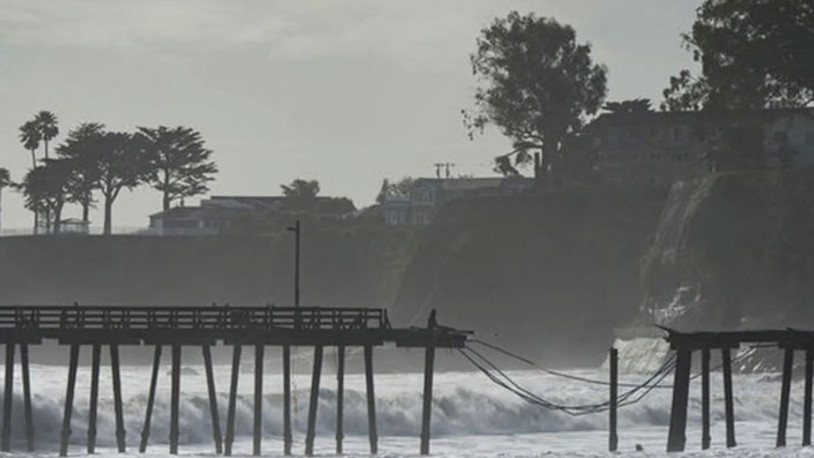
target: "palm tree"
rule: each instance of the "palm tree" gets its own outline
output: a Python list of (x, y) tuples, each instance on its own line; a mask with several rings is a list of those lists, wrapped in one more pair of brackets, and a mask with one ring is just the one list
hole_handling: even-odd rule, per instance
[(44, 155), (45, 159), (49, 159), (49, 148), (48, 150), (49, 141), (54, 138), (59, 134), (58, 123), (57, 117), (51, 111), (41, 110), (35, 117), (34, 121), (37, 126), (44, 144)]
[(36, 152), (42, 139), (41, 131), (35, 121), (26, 121), (19, 129), (20, 131), (19, 138), (25, 149), (30, 152), (32, 161), (32, 168), (36, 167)]
[(0, 231), (2, 228), (2, 192), (4, 188), (10, 186), (12, 183), (10, 179), (10, 175), (8, 170), (4, 168), (0, 167)]

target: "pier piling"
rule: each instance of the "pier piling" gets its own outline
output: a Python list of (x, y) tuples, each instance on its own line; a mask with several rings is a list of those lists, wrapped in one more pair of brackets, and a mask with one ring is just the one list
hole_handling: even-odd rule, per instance
[(794, 350), (790, 346), (784, 349), (784, 362), (783, 366), (781, 390), (780, 408), (778, 420), (778, 425), (776, 447), (786, 447), (786, 439), (791, 382), (793, 363), (793, 358)]
[(370, 454), (378, 454), (378, 438), (376, 418), (374, 383), (373, 371), (372, 350), (372, 345), (364, 345), (364, 351), (365, 373), (368, 417), (368, 429), (370, 448)]
[(146, 409), (144, 425), (141, 434), (141, 440), (139, 448), (139, 453), (145, 453), (149, 437), (150, 431), (151, 419), (153, 408), (158, 376), (161, 357), (161, 345), (155, 345), (153, 366), (152, 371), (148, 397)]
[(170, 454), (178, 454), (179, 426), (180, 383), (181, 345), (173, 344), (171, 348), (172, 353), (171, 358), (171, 403), (170, 426)]
[(214, 441), (216, 454), (222, 454), (222, 437), (220, 428), (218, 411), (217, 396), (215, 387), (210, 346), (206, 344), (202, 346), (202, 350), (206, 375), (209, 402)]
[(254, 412), (253, 435), (253, 455), (258, 457), (261, 453), (261, 442), (263, 433), (262, 424), (263, 385), (263, 373), (264, 351), (264, 345), (260, 344), (255, 346), (254, 391)]
[(814, 380), (814, 352), (810, 349), (806, 349), (805, 354), (805, 376), (803, 414), (803, 431), (802, 446), (811, 446), (812, 418), (812, 383)]
[(75, 388), (76, 377), (80, 347), (78, 344), (71, 344), (70, 349), (69, 368), (65, 399), (63, 421), (61, 433), (60, 451), (59, 453), (61, 457), (67, 456), (67, 454), (71, 432), (71, 421)]
[(722, 356), (724, 392), (725, 408), (726, 438), (726, 445), (728, 449), (736, 446), (736, 439), (734, 421), (734, 400), (732, 382), (732, 372), (731, 351), (728, 347), (721, 350)]
[(94, 344), (92, 347), (92, 357), (91, 380), (89, 408), (87, 444), (87, 453), (91, 454), (95, 453), (95, 448), (97, 432), (98, 391), (99, 387), (100, 364), (101, 348), (101, 344)]
[(707, 346), (701, 350), (702, 362), (701, 373), (702, 377), (702, 449), (705, 450), (709, 449), (711, 443), (710, 428), (710, 350)]
[(618, 350), (612, 347), (609, 352), (609, 358), (610, 380), (609, 387), (610, 391), (609, 418), (609, 451), (613, 452), (617, 451), (618, 445), (617, 422), (618, 387)]
[(690, 369), (692, 352), (690, 348), (678, 348), (673, 389), (673, 393), (667, 450), (669, 452), (677, 452), (684, 451), (686, 439), (686, 427)]
[(425, 350), (425, 358), (424, 381), (422, 411), (422, 422), (420, 438), (420, 455), (428, 455), (430, 450), (430, 436), (432, 405), (432, 396), (434, 368), (435, 348), (431, 343)]
[(233, 348), (232, 368), (228, 409), (227, 416), (226, 434), (225, 438), (224, 451), (225, 456), (231, 456), (232, 452), (232, 447), (234, 440), (234, 435), (236, 408), (237, 392), (241, 353), (241, 346), (236, 344)]
[(336, 393), (337, 399), (337, 405), (336, 409), (337, 414), (336, 421), (336, 454), (343, 454), (343, 442), (344, 434), (343, 427), (344, 405), (344, 381), (345, 359), (345, 346), (340, 344), (337, 348), (337, 389)]
[(284, 451), (284, 455), (289, 456), (292, 452), (292, 444), (293, 440), (292, 436), (291, 419), (291, 376), (290, 353), (291, 347), (285, 344), (282, 349), (283, 369), (283, 429)]
[(305, 454), (309, 457), (313, 455), (315, 436), (316, 418), (319, 399), (319, 392), (323, 352), (323, 345), (315, 345), (314, 350), (313, 365), (311, 387), (308, 416), (308, 422), (307, 426)]
[(121, 389), (120, 366), (118, 345), (110, 345), (109, 349), (110, 353), (112, 374), (112, 381), (114, 397), (115, 420), (116, 426), (116, 436), (117, 448), (119, 453), (125, 453), (126, 449), (126, 431), (124, 427), (123, 406)]
[(34, 450), (34, 430), (32, 410), (29, 366), (28, 347), (26, 343), (20, 344), (20, 353), (22, 374), (24, 401), (24, 408), (25, 424), (27, 451), (32, 453)]
[(11, 430), (12, 422), (11, 413), (12, 415), (13, 389), (14, 359), (15, 351), (15, 345), (12, 341), (5, 344), (5, 379), (3, 409), (2, 438), (2, 444), (0, 444), (0, 450), (6, 452), (10, 451)]

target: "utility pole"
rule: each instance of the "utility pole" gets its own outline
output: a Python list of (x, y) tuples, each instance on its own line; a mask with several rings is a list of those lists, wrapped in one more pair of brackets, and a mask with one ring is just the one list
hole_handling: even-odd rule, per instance
[(301, 235), (300, 226), (300, 220), (296, 220), (295, 226), (289, 227), (286, 229), (295, 233), (295, 277), (294, 281), (295, 285), (294, 294), (294, 304), (297, 308), (300, 304), (300, 233)]
[(455, 163), (445, 162), (442, 163), (437, 163), (433, 164), (436, 170), (436, 177), (440, 179), (441, 177), (441, 170), (444, 169), (445, 171), (445, 178), (450, 179), (450, 168), (455, 166)]

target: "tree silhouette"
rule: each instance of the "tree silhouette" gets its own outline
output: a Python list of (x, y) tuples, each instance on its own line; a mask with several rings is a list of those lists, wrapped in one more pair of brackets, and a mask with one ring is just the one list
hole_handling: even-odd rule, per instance
[(34, 121), (40, 133), (41, 138), (44, 144), (44, 158), (49, 159), (49, 141), (56, 137), (59, 133), (57, 117), (51, 111), (41, 110), (35, 117)]
[(20, 131), (19, 138), (25, 149), (31, 153), (32, 168), (36, 168), (36, 152), (42, 140), (42, 136), (37, 124), (35, 121), (26, 121), (19, 129)]
[[(9, 171), (5, 168), (0, 167), (0, 218), (2, 217), (2, 193), (3, 189), (12, 185), (12, 182), (10, 176)], [(0, 224), (0, 228), (2, 228), (2, 220), (0, 219)]]
[(614, 101), (605, 103), (601, 109), (614, 113), (643, 113), (652, 112), (651, 104), (651, 100), (647, 98), (636, 98), (638, 99), (626, 100), (618, 102)]
[(601, 107), (606, 91), (606, 68), (592, 63), (590, 44), (577, 44), (575, 29), (549, 18), (537, 17), (533, 13), (523, 16), (514, 11), (505, 18), (497, 18), (490, 27), (483, 29), (477, 40), (477, 50), (470, 58), (473, 73), (481, 85), (475, 92), (475, 112), (463, 111), (464, 121), (471, 139), (475, 131), (482, 131), (487, 124), (493, 124), (513, 142), (514, 151), (496, 158), (496, 170), (507, 175), (519, 174), (515, 166), (530, 163), (530, 150), (540, 150), (543, 154), (543, 171), (547, 171), (550, 165), (554, 167), (564, 139), (581, 128), (586, 116), (594, 114)]
[(103, 195), (104, 215), (104, 225), (103, 234), (108, 235), (112, 233), (112, 206), (123, 188), (131, 189), (142, 183), (148, 178), (150, 171), (149, 159), (145, 154), (131, 134), (124, 132), (107, 132), (103, 135), (99, 148), (98, 162), (99, 170), (98, 188)]
[(69, 189), (69, 184), (72, 167), (71, 161), (67, 159), (47, 159), (40, 165), (30, 170), (26, 175), (21, 185), (25, 200), (25, 207), (35, 212), (45, 212), (54, 216), (52, 227), (50, 219), (46, 222), (46, 232), (59, 233), (63, 205), (70, 200)]
[(295, 179), (289, 185), (280, 185), (285, 198), (284, 205), (288, 210), (303, 211), (313, 211), (315, 208), (316, 198), (320, 191), (320, 187), (317, 180), (311, 180)]
[(183, 127), (170, 128), (163, 126), (156, 128), (138, 128), (137, 140), (150, 164), (150, 171), (147, 180), (152, 187), (162, 192), (162, 209), (168, 211), (173, 201), (205, 193), (208, 189), (208, 182), (212, 181), (217, 170), (215, 163), (209, 160), (213, 151), (206, 149), (200, 133), (192, 129)]
[(82, 206), (82, 221), (89, 224), (89, 210), (94, 206), (95, 200), (92, 192), (98, 188), (101, 175), (99, 160), (104, 144), (105, 129), (102, 123), (84, 123), (69, 132), (65, 141), (56, 150), (58, 157), (71, 159), (74, 169), (71, 175), (70, 192), (73, 200)]

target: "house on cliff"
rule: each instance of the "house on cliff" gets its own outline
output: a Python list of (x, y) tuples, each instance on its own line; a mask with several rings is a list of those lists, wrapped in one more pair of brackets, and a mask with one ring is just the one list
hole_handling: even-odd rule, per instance
[[(591, 147), (596, 150), (596, 169), (603, 183), (634, 183), (669, 184), (675, 181), (690, 179), (721, 168), (725, 155), (720, 135), (705, 128), (700, 112), (661, 112), (644, 111), (607, 113), (601, 115), (586, 128), (587, 134), (592, 138)], [(814, 167), (814, 111), (767, 110), (763, 113), (764, 123), (764, 144), (758, 166), (769, 168), (789, 167), (793, 168)]]
[(293, 211), (301, 211), (336, 216), (350, 214), (356, 210), (350, 199), (318, 196), (305, 203), (283, 196), (212, 196), (207, 199), (202, 199), (198, 207), (176, 207), (149, 216), (150, 224), (147, 233), (157, 235), (215, 235), (220, 234), (235, 226), (239, 222), (262, 217), (270, 212)]
[(382, 206), (382, 210), (386, 224), (394, 226), (422, 226), (430, 223), (439, 209), (447, 202), (458, 199), (472, 197), (488, 197), (515, 196), (530, 188), (534, 185), (535, 179), (518, 176), (513, 177), (477, 178), (419, 178), (413, 181), (406, 193), (385, 196)]

